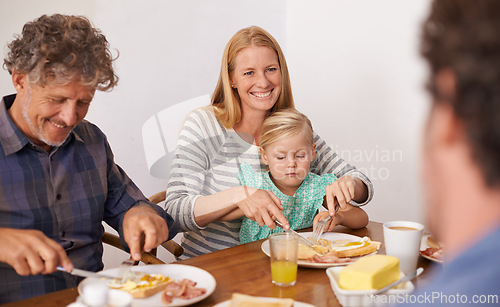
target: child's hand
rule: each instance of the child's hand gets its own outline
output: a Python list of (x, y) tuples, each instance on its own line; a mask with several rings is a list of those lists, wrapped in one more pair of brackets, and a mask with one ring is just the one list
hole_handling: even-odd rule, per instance
[[(313, 221), (313, 229), (315, 229), (318, 222), (328, 217), (329, 216), (329, 212), (327, 211), (320, 211), (315, 217)], [(335, 216), (328, 221), (324, 231), (332, 231), (334, 227), (338, 224), (338, 220)]]
[(342, 209), (346, 209), (350, 201), (363, 197), (362, 195), (365, 193), (366, 187), (360, 179), (345, 175), (326, 187), (326, 196), (327, 206), (331, 216), (333, 217), (335, 214), (335, 207), (338, 203)]

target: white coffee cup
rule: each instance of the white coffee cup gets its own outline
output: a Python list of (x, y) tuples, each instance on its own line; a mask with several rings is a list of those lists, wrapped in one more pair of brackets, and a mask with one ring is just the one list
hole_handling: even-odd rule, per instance
[(399, 263), (400, 271), (406, 274), (416, 270), (419, 254), (420, 245), (422, 234), (424, 227), (422, 224), (416, 222), (406, 221), (391, 221), (383, 224), (384, 237), (386, 254), (399, 258), (400, 264)]

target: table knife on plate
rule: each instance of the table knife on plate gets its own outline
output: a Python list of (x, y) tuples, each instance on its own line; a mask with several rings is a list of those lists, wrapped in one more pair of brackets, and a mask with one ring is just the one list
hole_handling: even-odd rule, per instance
[(75, 268), (70, 272), (66, 271), (63, 267), (59, 266), (58, 265), (57, 270), (69, 273), (69, 274), (82, 277), (89, 277), (101, 279), (116, 279), (116, 277), (103, 274), (99, 274), (94, 272), (84, 270)]

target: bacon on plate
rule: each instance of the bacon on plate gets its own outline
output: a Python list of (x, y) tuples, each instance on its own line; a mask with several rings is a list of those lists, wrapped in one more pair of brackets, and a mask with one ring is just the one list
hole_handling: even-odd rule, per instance
[(422, 249), (421, 254), (438, 260), (443, 260), (443, 252), (441, 248), (435, 248), (429, 247), (425, 250), (423, 250)]
[(196, 285), (197, 283), (191, 280), (187, 279), (183, 279), (180, 281), (173, 282), (167, 285), (162, 295), (162, 302), (166, 304), (172, 303), (173, 298), (190, 299), (200, 296), (206, 293), (206, 289), (202, 288), (197, 288)]
[(317, 254), (310, 258), (308, 260), (314, 263), (347, 263), (353, 261), (349, 258), (340, 258), (335, 255), (331, 253), (327, 253), (327, 254), (321, 256)]

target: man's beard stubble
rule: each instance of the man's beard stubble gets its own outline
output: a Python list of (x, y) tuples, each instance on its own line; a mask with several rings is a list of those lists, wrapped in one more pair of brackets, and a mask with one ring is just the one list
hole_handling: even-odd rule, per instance
[(48, 140), (44, 137), (43, 133), (40, 127), (35, 126), (29, 117), (28, 112), (29, 107), (32, 101), (31, 100), (31, 88), (28, 89), (28, 90), (26, 99), (23, 105), (22, 114), (31, 131), (37, 136), (38, 140), (50, 146), (57, 147), (61, 146), (67, 139), (69, 136), (69, 132), (68, 135), (60, 142), (55, 142)]

